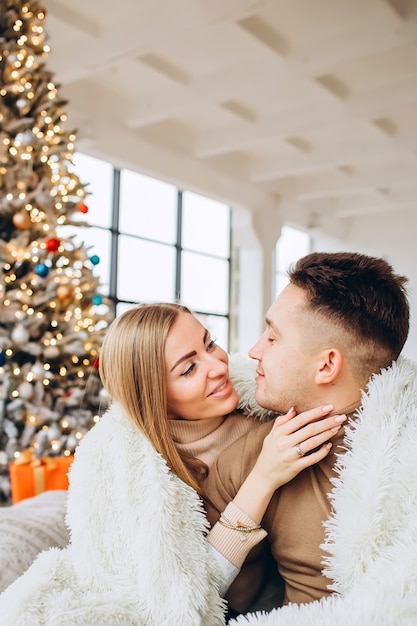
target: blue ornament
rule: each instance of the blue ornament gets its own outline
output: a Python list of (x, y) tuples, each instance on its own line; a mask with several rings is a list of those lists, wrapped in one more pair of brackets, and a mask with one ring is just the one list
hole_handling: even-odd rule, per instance
[(0, 367), (3, 367), (6, 363), (6, 357), (3, 352), (0, 352)]
[(45, 265), (41, 264), (37, 264), (34, 269), (35, 273), (39, 276), (43, 278), (47, 277), (49, 273), (49, 268)]
[(97, 294), (92, 297), (92, 303), (95, 305), (101, 305), (103, 301), (103, 297), (101, 295)]
[(100, 263), (100, 257), (98, 255), (94, 255), (90, 257), (90, 260), (93, 265), (96, 265)]

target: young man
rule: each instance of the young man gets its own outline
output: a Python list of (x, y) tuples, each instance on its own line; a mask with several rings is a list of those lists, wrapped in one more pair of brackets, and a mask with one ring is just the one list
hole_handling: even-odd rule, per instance
[[(256, 400), (262, 407), (284, 413), (293, 405), (298, 413), (314, 406), (332, 404), (334, 413), (346, 413), (349, 425), (335, 436), (331, 453), (319, 463), (301, 472), (296, 478), (276, 492), (261, 523), (268, 533), (270, 548), (284, 586), (282, 604), (296, 604), (273, 612), (264, 623), (275, 624), (273, 615), (285, 611), (288, 621), (280, 614), (277, 624), (292, 624), (296, 612), (318, 610), (317, 623), (326, 623), (327, 614), (339, 624), (345, 611), (332, 615), (334, 597), (327, 603), (310, 602), (329, 595), (333, 590), (345, 591), (351, 588), (363, 572), (372, 566), (375, 554), (384, 561), (385, 553), (379, 554), (379, 547), (392, 544), (395, 533), (381, 539), (377, 529), (389, 526), (392, 516), (385, 512), (384, 498), (391, 485), (379, 485), (385, 477), (376, 463), (382, 449), (389, 472), (393, 472), (398, 462), (397, 445), (408, 463), (412, 460), (404, 449), (404, 434), (417, 414), (417, 371), (414, 365), (401, 359), (396, 363), (408, 335), (409, 323), (409, 306), (405, 290), (406, 278), (395, 274), (391, 266), (384, 260), (354, 253), (313, 253), (299, 260), (289, 274), (289, 283), (266, 314), (266, 331), (248, 354), (258, 361), (256, 381)], [(272, 424), (266, 423), (242, 438), (223, 452), (208, 478), (206, 489), (209, 519), (214, 522), (226, 503), (231, 500), (253, 465)], [(266, 557), (258, 548), (230, 590), (228, 597), (230, 606), (240, 612), (246, 612), (260, 587)], [(360, 464), (354, 482), (350, 475), (355, 462)], [(294, 446), (294, 456), (306, 453), (299, 446)], [(404, 489), (403, 479), (399, 477), (397, 488)], [(412, 488), (417, 492), (417, 471), (413, 471), (416, 481)], [(417, 431), (415, 430), (413, 446), (417, 450)], [(414, 522), (414, 541), (417, 534), (417, 522)], [(327, 562), (327, 577), (321, 573)], [(253, 623), (264, 624), (258, 616)], [(330, 496), (336, 480), (336, 491)], [(352, 490), (347, 493), (346, 481)]]

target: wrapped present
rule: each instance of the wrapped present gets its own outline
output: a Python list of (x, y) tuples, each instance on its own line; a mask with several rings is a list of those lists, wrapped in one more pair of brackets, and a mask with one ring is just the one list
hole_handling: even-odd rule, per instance
[(17, 459), (9, 464), (10, 479), (12, 498), (12, 502), (15, 503), (43, 492), (51, 490), (66, 490), (68, 487), (68, 471), (74, 457), (73, 455), (56, 457), (43, 457), (38, 459), (30, 449), (23, 450)]

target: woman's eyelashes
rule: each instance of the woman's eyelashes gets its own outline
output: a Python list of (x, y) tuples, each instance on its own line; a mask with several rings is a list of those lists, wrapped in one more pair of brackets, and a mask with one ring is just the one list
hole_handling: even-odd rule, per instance
[(186, 377), (192, 374), (195, 369), (197, 365), (197, 361), (195, 361), (188, 366), (185, 371), (184, 371), (179, 375), (182, 377)]
[(207, 345), (206, 347), (207, 351), (213, 350), (216, 346), (216, 339), (211, 339)]
[[(185, 377), (190, 376), (195, 370), (199, 362), (198, 360), (193, 361), (195, 362), (190, 363), (186, 369), (180, 374), (180, 376)], [(210, 352), (215, 350), (217, 346), (216, 341), (216, 339), (210, 339), (206, 345), (205, 348), (207, 352)]]

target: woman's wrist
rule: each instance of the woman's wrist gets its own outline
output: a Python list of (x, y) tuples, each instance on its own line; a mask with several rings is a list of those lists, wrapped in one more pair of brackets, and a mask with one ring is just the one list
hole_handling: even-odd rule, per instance
[(213, 527), (207, 537), (208, 542), (227, 559), (237, 567), (241, 567), (247, 555), (252, 548), (265, 538), (267, 534), (265, 530), (233, 502), (230, 502), (221, 515), (220, 519)]

